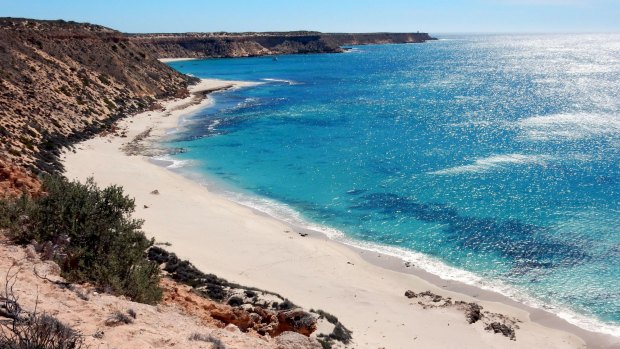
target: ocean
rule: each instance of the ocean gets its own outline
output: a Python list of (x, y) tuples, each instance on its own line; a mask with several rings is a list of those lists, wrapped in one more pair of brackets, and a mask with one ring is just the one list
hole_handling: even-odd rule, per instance
[(223, 59), (172, 62), (172, 68), (199, 77), (261, 82), (258, 86), (213, 94), (214, 105), (186, 117), (181, 131), (170, 135), (165, 144), (172, 148), (184, 148), (186, 152), (169, 156), (175, 169), (215, 187), (226, 196), (296, 225), (313, 228), (345, 243), (397, 256), (442, 277), (491, 289), (533, 306), (544, 308), (586, 329), (620, 336), (620, 34), (559, 35), (530, 35), (440, 36), (441, 40), (420, 44), (353, 46), (347, 53)]

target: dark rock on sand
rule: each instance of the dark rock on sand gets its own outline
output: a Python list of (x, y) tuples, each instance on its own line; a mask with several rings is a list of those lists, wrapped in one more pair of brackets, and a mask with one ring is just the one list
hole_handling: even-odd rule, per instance
[(317, 330), (317, 318), (313, 315), (299, 308), (290, 310), (282, 311), (277, 314), (277, 317), (279, 325), (276, 333), (280, 333), (290, 331), (300, 333), (308, 336)]
[(485, 327), (485, 330), (492, 331), (495, 333), (500, 333), (505, 336), (511, 339), (512, 340), (516, 340), (515, 330), (511, 327), (505, 324), (504, 324), (497, 322), (492, 322)]

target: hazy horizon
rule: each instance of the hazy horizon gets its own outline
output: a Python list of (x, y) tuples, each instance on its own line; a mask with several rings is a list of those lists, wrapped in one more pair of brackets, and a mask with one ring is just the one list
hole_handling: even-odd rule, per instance
[(331, 2), (319, 0), (313, 2), (266, 0), (259, 3), (237, 0), (215, 3), (210, 3), (194, 0), (173, 3), (160, 0), (152, 1), (138, 0), (127, 3), (118, 0), (90, 2), (71, 0), (20, 2), (0, 0), (0, 17), (20, 17), (51, 20), (57, 19), (98, 24), (128, 33), (232, 32), (294, 31), (301, 30), (328, 32), (423, 32), (446, 35), (454, 34), (563, 33), (595, 33), (620, 31), (620, 3), (609, 0), (452, 0), (441, 0), (431, 4), (419, 1), (395, 0), (380, 4), (368, 0)]

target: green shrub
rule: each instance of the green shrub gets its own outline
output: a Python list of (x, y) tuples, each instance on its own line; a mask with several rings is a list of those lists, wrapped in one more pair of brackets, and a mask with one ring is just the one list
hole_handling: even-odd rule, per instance
[(28, 218), (27, 214), (33, 210), (33, 203), (27, 196), (23, 196), (18, 199), (10, 201), (8, 200), (0, 200), (0, 228), (7, 229), (12, 235), (16, 234), (20, 234), (28, 227)]
[(34, 199), (22, 198), (14, 202), (5, 202), (0, 205), (0, 227), (7, 228), (9, 237), (18, 243), (27, 244), (34, 240), (40, 243), (52, 243), (54, 251), (51, 255), (61, 266), (63, 276), (70, 282), (90, 282), (104, 290), (127, 296), (138, 302), (153, 304), (161, 299), (162, 292), (159, 286), (159, 268), (157, 264), (146, 259), (145, 252), (153, 244), (153, 240), (148, 240), (140, 229), (144, 222), (130, 218), (135, 206), (134, 200), (124, 195), (121, 186), (112, 186), (102, 189), (97, 186), (91, 177), (85, 184), (68, 181), (62, 177), (50, 176), (43, 179), (43, 188), (46, 193), (43, 197)]
[(104, 74), (100, 74), (102, 75), (98, 75), (100, 76), (98, 77), (101, 82), (106, 85), (109, 85), (110, 83), (108, 76)]

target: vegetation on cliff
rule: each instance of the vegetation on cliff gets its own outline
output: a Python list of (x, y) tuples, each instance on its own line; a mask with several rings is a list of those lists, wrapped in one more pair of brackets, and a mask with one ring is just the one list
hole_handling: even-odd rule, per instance
[[(189, 262), (156, 246), (140, 230), (143, 222), (130, 217), (135, 207), (134, 200), (124, 195), (121, 187), (113, 186), (99, 188), (91, 178), (84, 184), (69, 181), (59, 176), (43, 176), (43, 194), (35, 198), (25, 195), (18, 199), (0, 199), (0, 234), (25, 247), (27, 258), (54, 262), (65, 281), (52, 280), (32, 269), (36, 277), (75, 292), (84, 302), (90, 299), (74, 283), (94, 286), (99, 292), (125, 296), (136, 302), (151, 304), (176, 304), (189, 314), (221, 327), (233, 325), (242, 332), (254, 333), (269, 338), (289, 336), (291, 331), (309, 338), (317, 329), (317, 320), (325, 322), (321, 327), (328, 332), (318, 334), (316, 339), (296, 339), (306, 341), (307, 347), (318, 348), (320, 343), (329, 347), (337, 342), (349, 343), (352, 334), (335, 317), (320, 310), (305, 311), (278, 294), (229, 282), (212, 274), (203, 273)], [(18, 316), (2, 312), (2, 301), (7, 299), (16, 304), (17, 295), (0, 289), (0, 317), (10, 317), (16, 325), (0, 329), (0, 344), (10, 344), (9, 348), (21, 348), (21, 335), (27, 342), (31, 336), (39, 338), (39, 334), (81, 347), (80, 335), (51, 316), (34, 312)], [(105, 323), (132, 323), (133, 319), (118, 311)], [(10, 267), (5, 280), (10, 284), (22, 268), (12, 274)], [(64, 346), (45, 346), (46, 349), (65, 348)], [(162, 271), (168, 277), (162, 278)]]
[[(44, 21), (25, 19), (0, 18), (0, 159), (32, 174), (43, 172), (52, 173), (60, 172), (62, 167), (58, 160), (60, 149), (108, 128), (117, 119), (134, 112), (147, 109), (156, 99), (184, 95), (191, 78), (177, 72), (157, 60), (155, 53), (144, 47), (139, 47), (121, 33), (101, 26), (60, 21)], [(0, 182), (7, 181), (4, 174), (0, 173)]]
[(86, 183), (70, 182), (63, 178), (47, 176), (43, 182), (44, 196), (32, 199), (25, 195), (21, 199), (0, 201), (0, 228), (7, 229), (7, 236), (19, 244), (33, 244), (38, 252), (42, 253), (45, 258), (56, 261), (61, 268), (63, 277), (70, 282), (94, 284), (102, 290), (130, 297), (134, 301), (151, 304), (158, 302), (161, 298), (162, 292), (159, 286), (160, 271), (158, 265), (146, 259), (145, 252), (153, 244), (152, 240), (147, 239), (141, 229), (142, 221), (131, 218), (135, 205), (133, 200), (123, 194), (122, 188), (114, 186), (101, 189), (91, 179)]

